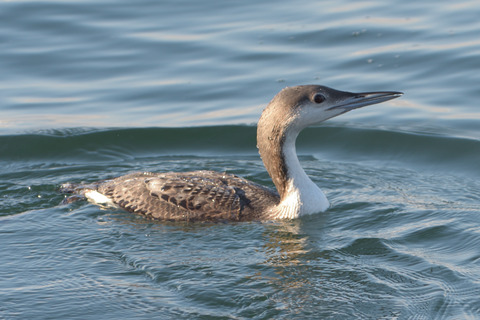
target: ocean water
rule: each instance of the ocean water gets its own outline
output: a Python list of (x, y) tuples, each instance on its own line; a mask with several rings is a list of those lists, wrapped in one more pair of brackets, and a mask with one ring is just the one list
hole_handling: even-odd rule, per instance
[[(480, 319), (480, 13), (479, 1), (275, 1), (54, 1), (11, 1), (0, 1), (0, 291), (0, 319)], [(64, 182), (89, 182), (137, 171), (183, 171), (206, 169), (235, 173), (268, 186), (273, 186), (256, 151), (255, 124), (264, 106), (282, 87), (310, 83), (321, 84), (348, 91), (396, 90), (406, 93), (401, 98), (351, 112), (304, 131), (296, 143), (300, 160), (312, 180), (323, 189), (333, 206), (328, 211), (299, 219), (275, 222), (229, 223), (168, 223), (152, 221), (121, 211), (96, 207), (84, 201), (63, 206), (58, 187)]]

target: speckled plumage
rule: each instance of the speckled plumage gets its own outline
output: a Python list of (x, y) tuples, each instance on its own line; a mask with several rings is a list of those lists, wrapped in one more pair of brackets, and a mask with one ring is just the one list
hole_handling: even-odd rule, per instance
[(183, 173), (174, 172), (160, 173), (142, 172), (130, 174), (113, 179), (102, 181), (86, 188), (82, 191), (95, 190), (109, 198), (119, 207), (131, 212), (155, 219), (177, 221), (215, 221), (222, 220), (243, 221), (260, 219), (260, 213), (268, 209), (268, 207), (277, 204), (279, 200), (278, 194), (263, 186), (251, 182), (235, 175), (210, 171), (195, 171)]
[[(378, 92), (356, 93), (345, 92), (318, 85), (306, 85), (285, 88), (274, 97), (263, 112), (258, 124), (257, 133), (257, 143), (261, 157), (278, 193), (267, 188), (234, 175), (209, 171), (198, 171), (182, 173), (153, 173), (147, 172), (135, 173), (108, 180), (101, 181), (90, 185), (64, 185), (61, 190), (83, 196), (98, 204), (113, 205), (153, 219), (179, 221), (215, 221), (222, 220), (239, 221), (296, 218), (302, 215), (325, 211), (330, 205), (325, 195), (303, 170), (296, 154), (295, 143), (297, 136), (304, 128), (360, 107), (385, 101), (398, 97), (403, 93), (397, 92)], [(80, 196), (74, 196), (64, 201), (77, 200)]]

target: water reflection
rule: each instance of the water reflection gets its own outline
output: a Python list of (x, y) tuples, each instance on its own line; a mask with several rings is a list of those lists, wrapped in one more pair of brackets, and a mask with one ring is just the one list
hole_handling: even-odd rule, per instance
[(266, 229), (264, 235), (267, 240), (263, 247), (266, 257), (266, 264), (277, 267), (282, 267), (301, 264), (300, 256), (308, 252), (307, 243), (308, 236), (301, 234), (301, 220), (294, 220), (296, 221), (282, 222), (275, 223)]
[[(304, 220), (277, 222), (265, 228), (264, 236), (266, 240), (262, 248), (266, 259), (264, 264), (272, 269), (266, 269), (272, 273), (262, 275), (264, 281), (267, 276), (271, 285), (275, 289), (275, 293), (271, 298), (279, 307), (295, 314), (303, 313), (306, 307), (314, 305), (316, 301), (323, 298), (323, 292), (328, 283), (328, 272), (325, 273), (319, 260), (330, 259), (318, 251), (313, 244), (323, 237), (324, 230), (318, 229), (318, 225), (324, 225), (325, 215), (319, 215), (314, 218), (316, 222), (311, 224), (310, 217)], [(315, 230), (310, 229), (313, 224), (317, 226)]]

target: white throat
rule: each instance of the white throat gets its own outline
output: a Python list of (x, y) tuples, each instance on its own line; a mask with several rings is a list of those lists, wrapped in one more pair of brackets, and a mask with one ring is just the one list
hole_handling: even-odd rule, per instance
[(296, 153), (295, 142), (297, 134), (292, 134), (285, 140), (283, 148), (283, 154), (288, 171), (287, 194), (275, 209), (277, 218), (296, 218), (302, 215), (306, 215), (326, 211), (329, 206), (329, 201), (321, 190), (308, 176), (300, 164)]

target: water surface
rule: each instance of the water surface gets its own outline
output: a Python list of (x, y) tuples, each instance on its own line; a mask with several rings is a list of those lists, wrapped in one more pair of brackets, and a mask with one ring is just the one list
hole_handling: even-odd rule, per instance
[[(480, 6), (474, 1), (426, 1), (417, 3), (370, 1), (223, 2), (161, 1), (70, 1), (0, 1), (0, 215), (0, 319), (323, 319), (389, 319), (480, 319), (480, 134), (479, 91), (480, 43), (478, 38)], [(255, 124), (264, 106), (283, 86), (316, 83), (351, 91), (394, 90), (406, 92), (402, 98), (348, 113), (302, 133), (298, 142), (299, 159), (312, 180), (324, 190), (333, 205), (327, 212), (291, 221), (259, 223), (158, 223), (120, 211), (102, 209), (84, 202), (60, 205), (63, 198), (57, 187), (64, 182), (90, 182), (136, 171), (185, 171), (203, 169), (231, 172), (272, 187), (255, 148)]]

